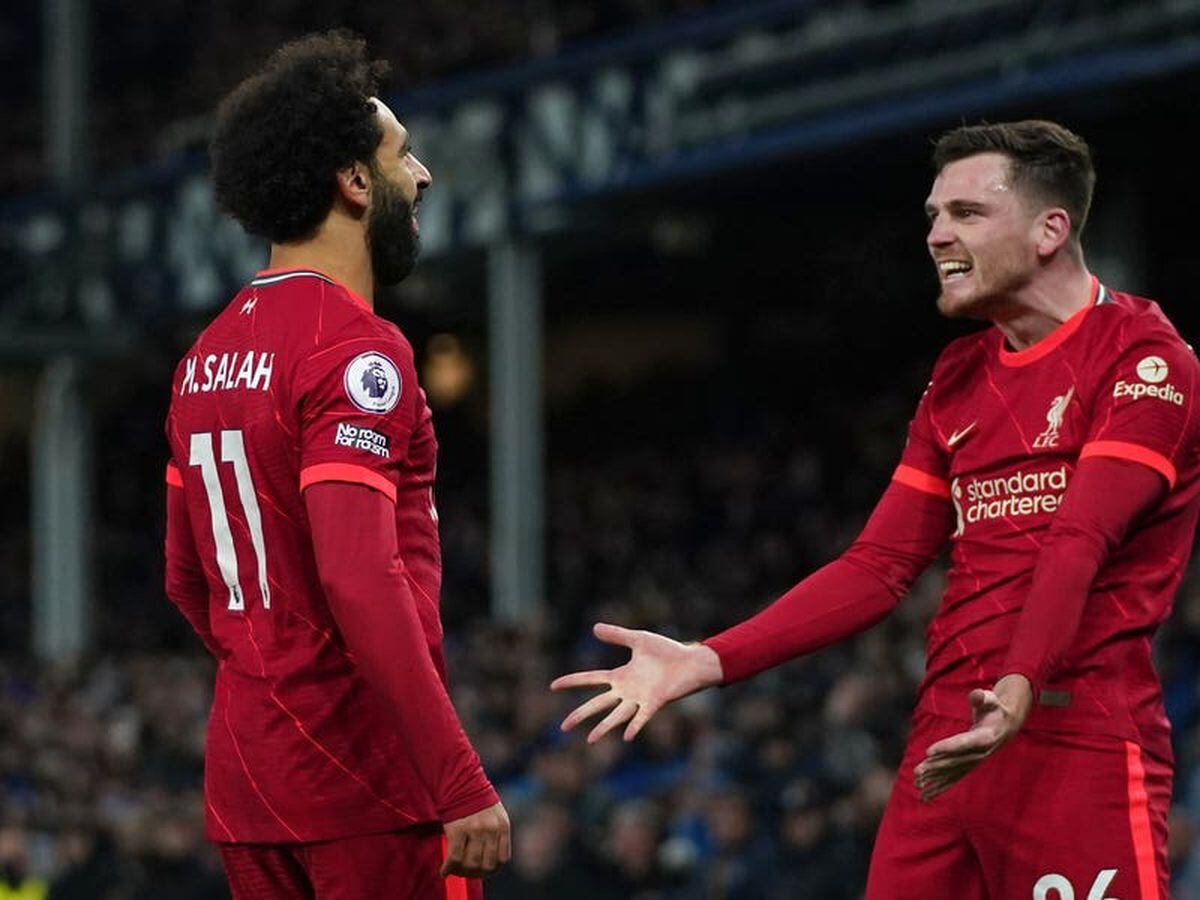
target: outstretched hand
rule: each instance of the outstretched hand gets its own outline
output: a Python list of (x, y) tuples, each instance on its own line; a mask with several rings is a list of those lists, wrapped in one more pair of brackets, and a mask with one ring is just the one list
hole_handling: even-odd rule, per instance
[(629, 648), (632, 656), (627, 663), (615, 669), (577, 672), (556, 678), (549, 687), (556, 691), (581, 687), (608, 687), (607, 691), (584, 702), (566, 717), (561, 725), (562, 731), (568, 731), (586, 719), (610, 710), (588, 735), (588, 743), (594, 743), (618, 726), (625, 725), (624, 740), (631, 741), (660, 708), (668, 703), (704, 688), (721, 683), (723, 679), (719, 657), (713, 650), (702, 644), (685, 644), (659, 634), (601, 623), (594, 626), (594, 633), (600, 641)]
[(1013, 674), (1001, 678), (991, 690), (975, 689), (969, 696), (973, 717), (973, 725), (969, 730), (936, 742), (928, 748), (926, 758), (915, 767), (915, 782), (923, 801), (928, 801), (941, 794), (1015, 736), (1032, 706), (1033, 694), (1030, 682), (1023, 675)]

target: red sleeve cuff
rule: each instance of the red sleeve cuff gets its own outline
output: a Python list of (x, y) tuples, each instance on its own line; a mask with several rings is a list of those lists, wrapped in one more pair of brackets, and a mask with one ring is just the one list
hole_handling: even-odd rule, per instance
[(183, 489), (183, 484), (182, 475), (178, 467), (172, 462), (168, 462), (166, 466), (165, 479), (167, 485)]
[(499, 796), (491, 784), (487, 783), (483, 788), (471, 794), (467, 798), (454, 802), (448, 806), (439, 808), (439, 814), (443, 823), (451, 822), (474, 814), (489, 808), (500, 802)]
[(1101, 440), (1085, 444), (1080, 453), (1080, 459), (1096, 456), (1123, 459), (1144, 465), (1160, 473), (1166, 480), (1170, 488), (1174, 488), (1177, 480), (1176, 468), (1168, 458), (1138, 444), (1123, 441)]
[(892, 477), (894, 481), (923, 492), (945, 499), (950, 499), (951, 495), (949, 483), (942, 479), (922, 471), (916, 468), (902, 463), (896, 469)]
[(1008, 660), (1002, 668), (1000, 675), (1001, 678), (1007, 675), (1016, 674), (1024, 676), (1030, 683), (1034, 690), (1035, 696), (1039, 688), (1039, 683), (1043, 678), (1037, 670), (1037, 667), (1027, 662)]
[(397, 496), (396, 486), (383, 475), (363, 466), (346, 463), (331, 463), (313, 464), (300, 471), (300, 487), (301, 491), (316, 483), (333, 481), (362, 484), (378, 491), (386, 496), (394, 503)]
[(724, 634), (719, 634), (701, 641), (702, 644), (708, 647), (716, 653), (720, 662), (722, 674), (721, 687), (730, 684), (748, 677), (749, 673), (739, 668), (728, 645), (728, 639), (723, 640)]

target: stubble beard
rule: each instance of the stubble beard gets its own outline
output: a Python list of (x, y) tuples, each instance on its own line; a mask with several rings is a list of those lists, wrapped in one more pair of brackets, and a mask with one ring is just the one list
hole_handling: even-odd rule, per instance
[(945, 284), (941, 284), (941, 290), (937, 299), (937, 308), (943, 316), (953, 319), (966, 318), (984, 320), (994, 320), (1001, 317), (1002, 312), (1009, 307), (1018, 291), (1030, 282), (1031, 276), (1022, 258), (1016, 253), (1004, 253), (981, 265), (977, 257), (973, 258), (970, 293), (964, 296), (947, 292)]

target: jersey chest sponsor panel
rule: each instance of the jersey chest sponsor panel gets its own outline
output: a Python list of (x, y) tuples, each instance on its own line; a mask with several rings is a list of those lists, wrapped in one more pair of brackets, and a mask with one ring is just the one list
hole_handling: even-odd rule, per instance
[(440, 558), (432, 492), (437, 450), (431, 416), (416, 383), (410, 347), (395, 327), (374, 316), (341, 287), (314, 273), (287, 273), (252, 281), (208, 327), (177, 368), (167, 428), (178, 485), (184, 490), (197, 547), (210, 587), (210, 622), (225, 657), (220, 661), (206, 756), (207, 831), (214, 840), (263, 841), (316, 840), (399, 827), (436, 817), (431, 797), (404, 761), (405, 752), (384, 703), (356, 674), (319, 585), (301, 487), (324, 480), (359, 481), (395, 499), (399, 542), (431, 649), (440, 664)]
[(1069, 689), (1058, 695), (1073, 697), (1063, 709), (1036, 709), (1030, 724), (1110, 731), (1138, 739), (1162, 752), (1165, 739), (1156, 679), (1149, 661), (1149, 633), (1165, 617), (1189, 552), (1196, 516), (1196, 427), (1191, 411), (1197, 369), (1194, 355), (1151, 303), (1127, 295), (1103, 293), (1101, 301), (1024, 353), (1005, 352), (995, 328), (952, 344), (940, 359), (914, 422), (898, 477), (945, 493), (955, 510), (950, 573), (942, 605), (928, 632), (928, 671), (922, 687), (922, 703), (956, 715), (966, 712), (966, 691), (998, 677), (1043, 544), (1082, 455), (1113, 456), (1153, 467), (1172, 487), (1159, 508), (1134, 528), (1097, 577), (1078, 636), (1058, 676)]

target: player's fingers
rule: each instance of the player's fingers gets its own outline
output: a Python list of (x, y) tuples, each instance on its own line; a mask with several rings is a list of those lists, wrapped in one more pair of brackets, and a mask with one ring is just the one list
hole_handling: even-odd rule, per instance
[(445, 857), (441, 871), (442, 878), (452, 874), (457, 874), (461, 863), (465, 840), (465, 835), (460, 831), (456, 829), (447, 833), (447, 845)]
[(589, 744), (597, 741), (614, 728), (625, 723), (636, 713), (638, 706), (632, 701), (623, 699), (618, 706), (614, 709), (599, 723), (595, 727), (588, 736), (587, 740)]
[(564, 719), (560, 727), (562, 731), (568, 731), (584, 720), (590, 717), (610, 708), (620, 702), (622, 698), (615, 691), (611, 690), (594, 697), (579, 706)]
[(507, 823), (505, 827), (502, 831), (499, 836), (497, 848), (498, 862), (502, 865), (508, 863), (511, 859), (511, 830)]
[(607, 643), (632, 647), (633, 642), (636, 632), (619, 626), (606, 623), (598, 623), (594, 625), (593, 632), (598, 639)]
[(977, 763), (955, 768), (929, 773), (915, 779), (917, 789), (924, 792), (942, 785), (952, 784), (973, 770)]
[(988, 755), (988, 750), (978, 750), (970, 752), (964, 752), (950, 756), (945, 755), (927, 758), (916, 767), (917, 775), (926, 775), (949, 771), (957, 767), (965, 765), (975, 766)]
[(990, 732), (981, 729), (968, 731), (937, 741), (928, 748), (926, 754), (927, 759), (943, 756), (953, 756), (989, 748), (992, 743), (992, 736)]
[(481, 838), (482, 848), (480, 867), (480, 874), (484, 876), (492, 874), (498, 868), (498, 835), (492, 831)]
[(624, 741), (632, 741), (657, 711), (658, 707), (653, 707), (648, 704), (639, 705), (637, 712), (627, 726), (623, 736)]
[(927, 789), (921, 793), (921, 800), (924, 802), (929, 802), (946, 792), (952, 784), (941, 784), (937, 786)]
[(933, 770), (927, 769), (916, 776), (915, 783), (923, 798), (936, 796), (955, 783), (975, 768), (984, 757), (980, 757), (971, 761), (957, 763)]
[(938, 777), (932, 777), (925, 780), (919, 787), (922, 799), (927, 801), (945, 792), (958, 778)]
[(473, 834), (468, 837), (461, 861), (462, 874), (468, 877), (476, 877), (481, 870), (481, 866), (487, 841), (485, 834)]
[(550, 685), (551, 690), (562, 690), (571, 688), (607, 685), (610, 683), (610, 670), (592, 670), (572, 673), (556, 678)]

